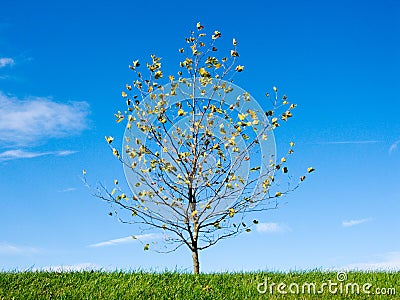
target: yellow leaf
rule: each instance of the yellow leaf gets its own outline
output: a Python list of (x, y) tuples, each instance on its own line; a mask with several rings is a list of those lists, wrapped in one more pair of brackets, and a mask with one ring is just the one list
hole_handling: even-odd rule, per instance
[(231, 56), (234, 57), (238, 57), (239, 56), (238, 52), (234, 51), (236, 50), (231, 50)]
[(282, 194), (281, 192), (276, 192), (275, 197), (279, 197), (283, 195)]
[(203, 77), (211, 77), (210, 73), (205, 70), (204, 68), (200, 68), (199, 71), (200, 76)]
[(276, 86), (273, 87), (274, 92), (277, 92), (278, 90)]
[(246, 118), (247, 114), (238, 114), (238, 118), (242, 121)]
[(134, 62), (133, 60), (133, 66), (136, 67), (140, 66), (139, 60), (135, 60)]
[(157, 70), (159, 71), (156, 71), (154, 75), (155, 79), (158, 79), (163, 77), (163, 74), (161, 70)]
[(114, 184), (117, 185), (118, 185), (118, 180), (114, 180)]
[(234, 69), (238, 72), (242, 72), (244, 70), (244, 66), (240, 65), (239, 65)]
[(229, 216), (232, 217), (234, 216), (236, 212), (234, 208), (230, 208), (229, 211)]
[(193, 216), (197, 215), (198, 211), (196, 210), (195, 210), (190, 214)]
[(87, 171), (86, 173), (86, 170), (82, 170), (82, 174), (85, 175), (86, 175)]
[(310, 173), (316, 170), (312, 167), (309, 167), (307, 170), (308, 173)]
[(111, 144), (113, 142), (114, 138), (111, 136), (106, 136), (105, 138), (108, 143)]
[(178, 116), (184, 116), (186, 113), (182, 108), (178, 110)]
[(286, 158), (284, 157), (282, 158), (281, 159), (282, 164), (283, 163), (286, 162)]
[(127, 95), (125, 91), (122, 91), (121, 93), (122, 97), (125, 97), (123, 98), (127, 97)]
[(118, 157), (119, 157), (119, 153), (117, 149), (113, 148), (113, 155), (117, 156)]
[(301, 176), (300, 179), (300, 181), (304, 181), (306, 177), (307, 176)]
[(215, 39), (213, 40), (220, 38), (221, 36), (221, 32), (217, 31), (214, 31), (214, 34), (212, 35), (212, 39)]
[(205, 27), (201, 25), (199, 21), (196, 25), (198, 30), (201, 30)]
[(144, 249), (145, 251), (149, 250), (149, 244), (147, 244), (149, 243), (145, 244)]
[(292, 147), (296, 144), (295, 143), (291, 141), (289, 144), (291, 148)]
[(234, 37), (232, 43), (235, 47), (237, 45), (237, 41)]

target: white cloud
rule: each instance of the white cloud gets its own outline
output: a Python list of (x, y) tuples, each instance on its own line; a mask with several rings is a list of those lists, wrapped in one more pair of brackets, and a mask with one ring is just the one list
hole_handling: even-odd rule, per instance
[(40, 250), (36, 248), (27, 246), (20, 246), (14, 245), (7, 243), (0, 243), (0, 254), (11, 255), (21, 255), (36, 254), (40, 252)]
[(59, 103), (54, 101), (50, 98), (29, 97), (21, 100), (15, 97), (8, 96), (0, 92), (0, 142), (5, 142), (8, 144), (25, 144), (47, 138), (58, 138), (77, 134), (87, 128), (87, 116), (89, 113), (89, 106), (87, 102), (79, 102)]
[(357, 270), (364, 270), (369, 271), (376, 270), (374, 271), (383, 270), (399, 270), (400, 272), (400, 252), (390, 252), (383, 255), (382, 255), (380, 260), (371, 261), (367, 262), (357, 263), (350, 264), (343, 267), (340, 269)]
[(109, 240), (107, 241), (89, 245), (89, 247), (99, 247), (110, 246), (134, 242), (137, 240), (143, 241), (153, 239), (157, 239), (161, 237), (161, 235), (157, 234), (142, 234), (144, 235), (139, 235), (126, 237), (122, 238)]
[(68, 188), (58, 191), (64, 193), (68, 192), (72, 192), (78, 190), (75, 188), (72, 187)]
[(85, 271), (98, 270), (101, 268), (100, 267), (94, 264), (90, 263), (78, 263), (80, 264), (66, 265), (47, 266), (40, 268), (36, 268), (32, 270), (34, 271), (38, 271), (57, 272), (78, 272)]
[(371, 221), (370, 217), (365, 219), (361, 219), (345, 221), (342, 221), (342, 226), (345, 227), (350, 227), (358, 225)]
[(399, 143), (400, 145), (400, 140), (399, 140), (395, 142), (390, 146), (389, 150), (389, 154), (391, 154), (395, 151), (397, 150)]
[(27, 151), (20, 149), (17, 149), (13, 150), (8, 150), (0, 153), (0, 161), (4, 161), (17, 159), (30, 158), (36, 158), (36, 157), (52, 155), (59, 156), (65, 156), (77, 153), (76, 151), (64, 150), (60, 151), (42, 152), (35, 152)]
[(0, 58), (0, 68), (7, 67), (5, 66), (10, 66), (14, 65), (15, 61), (11, 58)]
[(289, 231), (290, 229), (287, 225), (276, 223), (271, 222), (269, 223), (260, 223), (256, 225), (256, 230), (261, 233), (276, 233)]

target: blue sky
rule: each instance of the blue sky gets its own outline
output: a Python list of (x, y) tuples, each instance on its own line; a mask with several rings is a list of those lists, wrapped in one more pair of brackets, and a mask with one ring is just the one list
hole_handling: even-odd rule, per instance
[(128, 238), (140, 232), (135, 226), (123, 225), (107, 215), (110, 207), (91, 195), (80, 179), (82, 169), (87, 169), (89, 181), (111, 184), (113, 179), (124, 180), (122, 167), (113, 157), (104, 140), (104, 135), (113, 135), (120, 142), (124, 129), (115, 123), (113, 113), (125, 107), (119, 93), (125, 84), (133, 79), (127, 66), (134, 58), (146, 59), (152, 52), (162, 57), (165, 73), (177, 73), (180, 56), (177, 50), (185, 45), (184, 38), (200, 20), (209, 31), (219, 29), (223, 35), (222, 44), (229, 45), (233, 37), (237, 38), (240, 62), (246, 68), (234, 81), (261, 102), (266, 90), (276, 85), (298, 104), (294, 118), (275, 132), (278, 152), (285, 151), (289, 140), (296, 141), (295, 156), (289, 165), (294, 173), (300, 173), (311, 164), (317, 171), (302, 187), (286, 197), (280, 209), (256, 215), (262, 224), (252, 233), (222, 242), (199, 254), (202, 271), (279, 270), (326, 268), (400, 268), (399, 218), (400, 204), (399, 180), (400, 176), (400, 6), (397, 1), (250, 1), (232, 2), (202, 1), (189, 6), (188, 2), (140, 1), (100, 1), (95, 4), (90, 1), (16, 1), (0, 4), (0, 198), (1, 207), (0, 230), (0, 269), (31, 269), (52, 267), (162, 270), (166, 269), (192, 270), (190, 252), (183, 248), (169, 255), (145, 251), (140, 243)]

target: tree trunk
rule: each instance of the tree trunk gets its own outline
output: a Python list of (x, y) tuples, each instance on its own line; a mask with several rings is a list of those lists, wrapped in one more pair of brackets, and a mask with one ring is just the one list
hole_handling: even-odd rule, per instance
[(197, 247), (193, 250), (192, 251), (193, 267), (194, 274), (199, 274), (200, 267), (199, 262), (198, 252)]

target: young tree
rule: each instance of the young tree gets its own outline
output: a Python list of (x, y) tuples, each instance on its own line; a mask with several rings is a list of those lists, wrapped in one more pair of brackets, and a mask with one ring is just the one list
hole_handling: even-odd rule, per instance
[[(232, 48), (226, 57), (217, 57), (218, 50), (215, 44), (222, 34), (215, 30), (210, 36), (203, 32), (203, 26), (198, 22), (197, 27), (186, 40), (187, 48), (178, 50), (185, 57), (180, 64), (180, 69), (176, 76), (165, 76), (161, 67), (161, 58), (151, 54), (151, 62), (144, 64), (145, 76), (137, 59), (129, 67), (135, 75), (135, 80), (121, 93), (126, 102), (126, 110), (115, 114), (116, 122), (126, 124), (122, 151), (113, 146), (114, 137), (106, 136), (106, 140), (117, 159), (122, 163), (131, 192), (122, 191), (117, 182), (111, 191), (100, 185), (94, 195), (113, 205), (120, 222), (143, 225), (143, 229), (153, 228), (162, 231), (164, 243), (156, 251), (171, 252), (183, 245), (187, 246), (192, 254), (194, 273), (199, 273), (199, 251), (210, 247), (223, 239), (251, 231), (251, 225), (259, 222), (248, 218), (250, 213), (276, 208), (281, 196), (296, 189), (305, 176), (301, 176), (299, 181), (283, 190), (279, 190), (276, 177), (277, 173), (289, 175), (285, 157), (276, 160), (273, 130), (292, 117), (292, 111), (297, 105), (290, 103), (285, 95), (280, 98), (276, 87), (265, 96), (271, 101), (270, 110), (265, 111), (249, 93), (232, 83), (232, 77), (244, 70), (244, 66), (238, 64), (237, 40), (233, 39)], [(294, 143), (290, 142), (288, 155), (292, 154)], [(121, 217), (121, 211), (129, 212), (129, 216)], [(145, 244), (144, 249), (148, 251), (150, 244)], [(309, 167), (308, 172), (315, 170)]]

